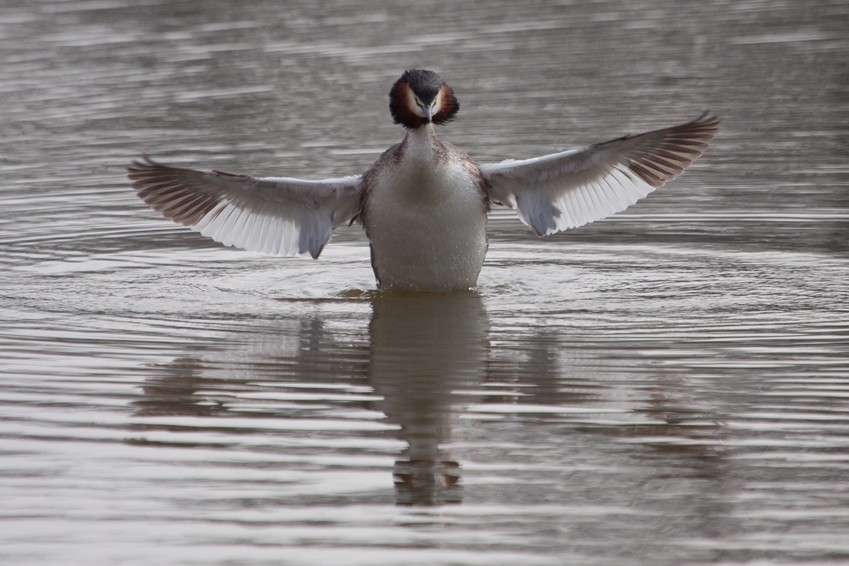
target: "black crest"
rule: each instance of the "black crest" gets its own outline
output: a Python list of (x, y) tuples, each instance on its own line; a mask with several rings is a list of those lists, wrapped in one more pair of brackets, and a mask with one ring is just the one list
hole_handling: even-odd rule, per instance
[(444, 82), (437, 73), (429, 70), (417, 69), (410, 69), (405, 71), (400, 80), (405, 81), (419, 98), (423, 102), (427, 104), (431, 103), (436, 96)]

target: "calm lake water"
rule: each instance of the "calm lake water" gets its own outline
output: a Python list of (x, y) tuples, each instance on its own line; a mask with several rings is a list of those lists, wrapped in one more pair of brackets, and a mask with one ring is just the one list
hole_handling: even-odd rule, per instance
[[(849, 37), (849, 4), (841, 1), (501, 2), (463, 5), (444, 2), (250, 2), (6, 0), (0, 14), (0, 563), (33, 565), (340, 564), (818, 564), (849, 560)], [(480, 160), (527, 157), (687, 120), (709, 107), (724, 120), (715, 144), (686, 175), (620, 216), (540, 241), (507, 210), (490, 219), (490, 251), (475, 294), (394, 297), (375, 294), (366, 239), (358, 227), (341, 229), (319, 260), (272, 258), (222, 247), (160, 218), (134, 196), (123, 171), (140, 152), (188, 166), (312, 178), (359, 173), (403, 134), (388, 118), (386, 93), (401, 71), (411, 65), (435, 68), (452, 84), (463, 106), (458, 120), (439, 131)]]

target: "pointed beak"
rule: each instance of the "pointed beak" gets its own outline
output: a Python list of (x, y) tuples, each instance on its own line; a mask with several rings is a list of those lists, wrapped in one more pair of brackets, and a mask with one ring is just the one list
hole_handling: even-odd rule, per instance
[(433, 107), (429, 105), (426, 108), (426, 112), (427, 120), (428, 122), (432, 122), (433, 114)]

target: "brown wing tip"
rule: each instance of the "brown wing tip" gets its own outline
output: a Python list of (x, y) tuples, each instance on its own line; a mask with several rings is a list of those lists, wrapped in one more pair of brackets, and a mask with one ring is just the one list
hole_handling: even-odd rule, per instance
[(698, 117), (687, 124), (702, 124), (709, 125), (714, 127), (718, 126), (721, 122), (717, 115), (713, 113), (708, 109), (705, 109)]
[(143, 181), (148, 180), (153, 176), (165, 174), (167, 172), (173, 173), (181, 170), (171, 166), (165, 165), (152, 159), (148, 154), (142, 153), (140, 157), (133, 160), (126, 168), (128, 178), (133, 181), (132, 185), (138, 190), (137, 181)]
[(161, 165), (152, 159), (147, 153), (143, 152), (138, 158), (132, 160), (130, 164), (127, 168), (128, 170), (132, 170), (133, 168), (141, 166), (156, 165)]
[(140, 158), (133, 160), (127, 168), (127, 175), (138, 196), (149, 206), (167, 218), (186, 226), (194, 226), (219, 204), (219, 199), (214, 194), (204, 191), (190, 181), (193, 171), (160, 164), (152, 159), (146, 154), (142, 154)]
[(677, 126), (645, 134), (647, 143), (635, 149), (628, 162), (629, 169), (654, 188), (658, 188), (676, 178), (703, 154), (718, 131), (720, 122), (719, 118), (708, 110), (693, 120)]

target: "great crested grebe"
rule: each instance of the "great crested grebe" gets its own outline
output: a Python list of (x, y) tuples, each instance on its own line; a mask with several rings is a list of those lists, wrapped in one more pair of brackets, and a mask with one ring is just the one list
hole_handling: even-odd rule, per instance
[(162, 165), (145, 156), (128, 166), (129, 177), (141, 200), (166, 217), (226, 245), (283, 256), (310, 255), (317, 258), (339, 224), (361, 222), (370, 241), (372, 265), (379, 288), (418, 291), (450, 291), (474, 288), (487, 251), (486, 220), (492, 203), (516, 209), (521, 220), (540, 237), (573, 228), (619, 212), (679, 175), (705, 151), (718, 128), (719, 120), (707, 113), (684, 124), (534, 158), (479, 164), (454, 146), (437, 138), (434, 127), (452, 120), (460, 107), (452, 89), (432, 70), (410, 69), (403, 73), (390, 90), (390, 111), (395, 122), (407, 128), (404, 140), (385, 151), (363, 175), (320, 180), (240, 175), (217, 171), (205, 172)]

